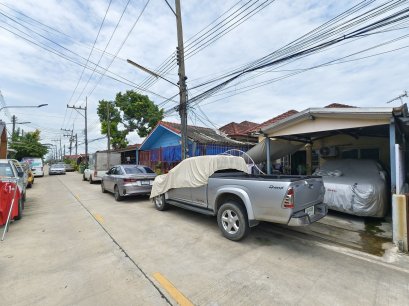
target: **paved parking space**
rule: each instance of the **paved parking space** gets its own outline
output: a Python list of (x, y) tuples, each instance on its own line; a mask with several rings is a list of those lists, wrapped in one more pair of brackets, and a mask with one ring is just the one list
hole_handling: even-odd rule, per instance
[(409, 298), (409, 267), (406, 256), (392, 255), (382, 258), (318, 241), (287, 229), (266, 223), (252, 230), (248, 238), (240, 243), (230, 241), (222, 237), (217, 226), (216, 219), (176, 208), (163, 212), (156, 211), (147, 197), (130, 198), (117, 203), (111, 194), (102, 194), (98, 184), (92, 185), (81, 181), (81, 175), (69, 172), (66, 176), (46, 177), (37, 180), (33, 189), (29, 191), (27, 209), (24, 219), (12, 225), (0, 249), (0, 283), (5, 284), (0, 290), (0, 298), (6, 305), (70, 305), (74, 304), (93, 305), (157, 305), (169, 303), (176, 305), (179, 298), (196, 305), (352, 305), (406, 305)]

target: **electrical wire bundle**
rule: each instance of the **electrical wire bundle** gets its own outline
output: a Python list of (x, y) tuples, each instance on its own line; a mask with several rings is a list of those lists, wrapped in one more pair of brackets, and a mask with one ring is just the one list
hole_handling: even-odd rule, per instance
[[(229, 72), (190, 88), (191, 90), (206, 86), (210, 87), (201, 93), (188, 100), (188, 107), (193, 108), (206, 99), (227, 88), (228, 85), (240, 79), (240, 83), (244, 83), (242, 79), (255, 72), (261, 73), (260, 71), (276, 67), (280, 67), (285, 64), (323, 51), (336, 46), (342, 42), (346, 42), (363, 38), (383, 33), (390, 30), (396, 30), (402, 28), (390, 28), (392, 27), (407, 22), (409, 15), (408, 1), (404, 0), (396, 0), (392, 1), (388, 1), (374, 7), (369, 7), (377, 1), (363, 1), (295, 40), (281, 48), (270, 53), (263, 57), (241, 66)], [(312, 67), (307, 69), (303, 69), (290, 73), (293, 75), (317, 67)], [(167, 115), (174, 113), (176, 109), (171, 108), (164, 113)], [(349, 56), (358, 54), (368, 50), (366, 49), (354, 53)], [(316, 66), (330, 65), (332, 61)], [(402, 39), (408, 36), (404, 35), (397, 39)], [(377, 45), (380, 46), (386, 44), (386, 42)], [(390, 40), (388, 43), (393, 42), (397, 40)], [(221, 82), (216, 85), (211, 85), (217, 82)], [(408, 27), (404, 24), (403, 28)]]

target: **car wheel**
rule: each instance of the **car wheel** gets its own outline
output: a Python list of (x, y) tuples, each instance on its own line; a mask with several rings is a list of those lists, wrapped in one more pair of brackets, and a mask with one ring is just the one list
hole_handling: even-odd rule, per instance
[(95, 183), (94, 182), (92, 178), (92, 175), (90, 175), (89, 179), (89, 183), (91, 184)]
[(218, 211), (217, 218), (218, 225), (224, 237), (234, 241), (238, 241), (244, 238), (248, 234), (249, 230), (248, 218), (246, 213), (240, 205), (232, 201), (233, 202), (228, 202), (222, 205)]
[(105, 188), (104, 183), (105, 182), (101, 181), (101, 189), (102, 193), (106, 193), (107, 192)]
[(169, 204), (167, 203), (166, 203), (164, 194), (157, 196), (153, 198), (153, 201), (156, 209), (160, 211), (163, 211), (169, 208)]
[(120, 195), (119, 189), (117, 185), (115, 185), (114, 190), (114, 197), (116, 201), (120, 201), (124, 198)]
[(18, 215), (15, 217), (13, 218), (16, 220), (20, 220), (22, 218), (23, 214), (23, 201), (21, 197), (18, 202)]

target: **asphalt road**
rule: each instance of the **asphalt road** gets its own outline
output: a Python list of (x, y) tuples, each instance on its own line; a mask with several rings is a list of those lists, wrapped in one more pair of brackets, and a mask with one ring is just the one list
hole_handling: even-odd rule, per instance
[(385, 258), (381, 258), (312, 239), (270, 224), (264, 224), (252, 230), (248, 238), (241, 242), (232, 242), (222, 237), (217, 226), (216, 219), (175, 208), (162, 212), (156, 211), (147, 197), (130, 198), (117, 203), (111, 194), (102, 194), (98, 184), (92, 185), (82, 181), (79, 173), (69, 173), (64, 176), (36, 178), (33, 188), (28, 190), (25, 213), (22, 220), (13, 222), (5, 240), (0, 243), (0, 305), (164, 305), (168, 304), (195, 305), (409, 305), (409, 273), (407, 257), (393, 254)]

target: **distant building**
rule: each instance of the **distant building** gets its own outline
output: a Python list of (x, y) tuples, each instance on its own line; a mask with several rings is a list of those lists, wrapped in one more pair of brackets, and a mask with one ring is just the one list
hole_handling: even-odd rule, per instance
[[(180, 124), (170, 122), (160, 121), (157, 125), (146, 138), (139, 148), (139, 164), (147, 165), (155, 169), (160, 169), (162, 173), (171, 169), (181, 161), (181, 133)], [(246, 151), (254, 145), (252, 143), (234, 140), (228, 137), (223, 133), (218, 130), (204, 127), (188, 125), (187, 129), (188, 137), (188, 156), (216, 155), (231, 149), (237, 149)]]
[(251, 142), (252, 142), (256, 143), (258, 139), (249, 132), (250, 131), (254, 128), (260, 124), (248, 121), (243, 121), (240, 123), (232, 122), (225, 125), (220, 128), (219, 130), (226, 134), (229, 138), (240, 141)]

